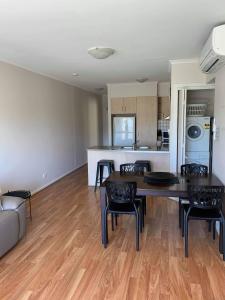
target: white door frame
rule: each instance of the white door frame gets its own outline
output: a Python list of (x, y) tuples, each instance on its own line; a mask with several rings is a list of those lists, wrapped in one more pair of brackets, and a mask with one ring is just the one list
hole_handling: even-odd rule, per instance
[(177, 167), (178, 169), (180, 165), (184, 164), (185, 158), (186, 132), (186, 115), (187, 95), (187, 89), (180, 89), (182, 90), (178, 90), (178, 103), (178, 127), (179, 125), (181, 126), (177, 128), (177, 140), (179, 140), (179, 142), (177, 145)]
[(177, 123), (178, 115), (178, 91), (181, 90), (192, 90), (215, 89), (215, 84), (173, 84), (171, 88), (171, 110), (170, 131), (170, 171), (172, 172), (176, 172), (177, 170), (177, 142), (178, 144), (177, 137), (177, 129), (178, 121)]

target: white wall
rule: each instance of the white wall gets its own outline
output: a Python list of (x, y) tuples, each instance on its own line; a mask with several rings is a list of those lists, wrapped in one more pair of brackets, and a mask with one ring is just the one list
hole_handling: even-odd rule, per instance
[(159, 83), (158, 84), (158, 89), (157, 96), (160, 97), (170, 97), (170, 86), (171, 86), (170, 82), (161, 82)]
[(102, 95), (102, 141), (104, 146), (105, 146), (109, 145), (108, 130), (108, 96), (106, 95)]
[(119, 97), (127, 97), (146, 96), (157, 96), (157, 82), (145, 82), (143, 83), (134, 82), (130, 83), (112, 84), (107, 84), (108, 92), (108, 98)]
[(173, 60), (175, 61), (171, 61), (171, 86), (175, 84), (194, 84), (194, 83), (198, 84), (202, 84), (207, 82), (207, 75), (201, 72), (198, 60)]
[(218, 138), (214, 141), (213, 158), (213, 173), (215, 173), (222, 181), (224, 185), (225, 183), (225, 161), (224, 157), (225, 143), (225, 83), (225, 67), (223, 67), (216, 75), (216, 80), (215, 99), (214, 114), (216, 122), (216, 124), (219, 129), (219, 134)]
[[(74, 169), (86, 163), (87, 159), (86, 148), (100, 143), (100, 128), (101, 116), (99, 113), (100, 101), (95, 95), (74, 87), (25, 70), (5, 63), (0, 63), (0, 185), (3, 192), (9, 189), (29, 189), (33, 191), (38, 190)], [(46, 174), (46, 178), (43, 178), (43, 174)]]

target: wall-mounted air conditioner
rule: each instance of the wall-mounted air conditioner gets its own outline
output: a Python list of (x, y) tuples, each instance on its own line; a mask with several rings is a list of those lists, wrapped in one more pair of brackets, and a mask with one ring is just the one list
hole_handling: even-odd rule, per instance
[(225, 65), (225, 24), (221, 25), (214, 28), (213, 29), (207, 41), (202, 50), (200, 60), (200, 66), (201, 70), (205, 73), (211, 73), (215, 72), (224, 65)]

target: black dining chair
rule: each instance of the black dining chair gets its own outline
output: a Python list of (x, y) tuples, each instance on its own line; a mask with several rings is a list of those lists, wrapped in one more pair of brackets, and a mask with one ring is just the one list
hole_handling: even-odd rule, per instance
[(120, 175), (124, 175), (127, 176), (125, 175), (136, 176), (143, 176), (144, 174), (144, 166), (143, 166), (139, 164), (131, 163), (127, 163), (125, 164), (121, 164), (120, 167)]
[(136, 250), (139, 251), (139, 232), (142, 231), (142, 211), (141, 202), (135, 201), (136, 195), (137, 186), (136, 182), (124, 182), (106, 181), (106, 187), (107, 203), (106, 208), (104, 214), (104, 247), (107, 248), (108, 238), (108, 231), (107, 216), (110, 212), (112, 216), (113, 215), (118, 215), (123, 214), (134, 215), (136, 219)]
[[(181, 165), (181, 175), (184, 176), (188, 177), (197, 176), (207, 176), (208, 174), (208, 167), (204, 165), (193, 163), (189, 164), (187, 164)], [(189, 204), (189, 199), (187, 198), (180, 197), (179, 200), (179, 227), (182, 228), (183, 216), (183, 205)], [(182, 231), (182, 237), (184, 234), (183, 229)]]
[[(120, 167), (120, 175), (125, 176), (144, 176), (144, 172), (145, 168), (142, 164), (131, 163), (127, 163), (125, 164), (121, 164)], [(142, 202), (143, 210), (143, 225), (144, 223), (144, 215), (146, 215), (146, 196), (136, 196), (136, 200), (137, 200)]]
[(189, 220), (204, 220), (213, 222), (215, 224), (216, 220), (220, 222), (220, 252), (223, 253), (223, 259), (225, 262), (225, 218), (222, 209), (222, 205), (224, 198), (224, 186), (210, 186), (188, 185), (188, 193), (190, 204), (188, 205), (184, 205), (184, 218), (185, 252), (185, 256), (188, 257), (188, 226)]

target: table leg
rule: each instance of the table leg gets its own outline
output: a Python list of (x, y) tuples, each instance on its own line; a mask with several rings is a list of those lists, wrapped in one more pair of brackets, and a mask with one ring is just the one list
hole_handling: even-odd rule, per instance
[(104, 187), (100, 187), (100, 199), (101, 215), (101, 232), (102, 240), (102, 244), (106, 244), (107, 243), (107, 239), (105, 229), (104, 220), (104, 216), (106, 205), (106, 188)]

